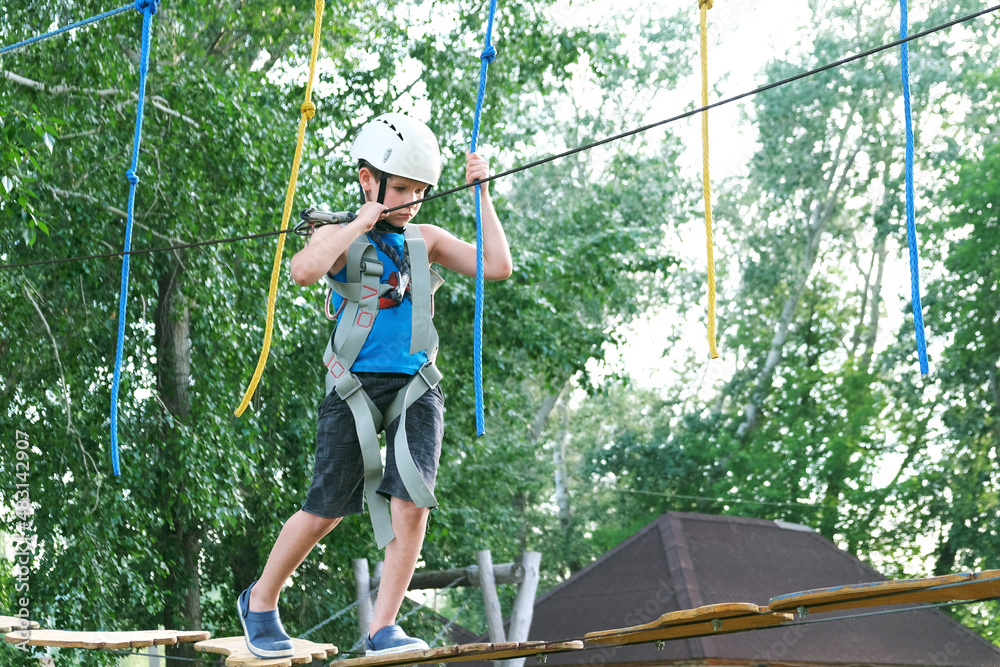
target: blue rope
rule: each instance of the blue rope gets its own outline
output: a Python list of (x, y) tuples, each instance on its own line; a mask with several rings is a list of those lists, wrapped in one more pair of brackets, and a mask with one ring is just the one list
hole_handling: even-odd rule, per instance
[(135, 4), (131, 3), (121, 7), (72, 24), (41, 35), (39, 35), (15, 44), (0, 48), (0, 55), (4, 54), (43, 40), (105, 19), (134, 8)]
[[(481, 186), (476, 183), (474, 191), (477, 233), (477, 258), (476, 297), (474, 327), (474, 375), (477, 435), (481, 436), (485, 433), (484, 416), (484, 404), (482, 382), (482, 329), (484, 294), (483, 245), (481, 198)], [(470, 151), (475, 152), (477, 148), (481, 114), (484, 101), (488, 67), (497, 57), (497, 50), (491, 43), (492, 29), (497, 6), (497, 0), (491, 0), (486, 30), (484, 50), (481, 54), (481, 67), (478, 94), (473, 124)]]
[[(911, 279), (912, 306), (920, 369), (922, 374), (929, 373), (920, 292), (919, 269), (919, 256), (916, 237), (913, 177), (914, 153), (914, 138), (912, 122), (909, 76), (909, 53), (908, 42), (904, 42), (901, 47), (902, 80), (905, 111), (906, 139), (905, 191), (906, 197), (906, 213)], [(908, 32), (908, 23), (907, 0), (901, 0), (901, 38), (906, 40)]]
[[(130, 253), (136, 187), (139, 181), (137, 174), (144, 106), (144, 102), (150, 45), (150, 39), (152, 16), (157, 12), (159, 0), (135, 0), (134, 8), (143, 14), (142, 41), (140, 57), (138, 98), (131, 166), (126, 172), (126, 177), (129, 183), (129, 193), (124, 248), (124, 253)], [(116, 357), (111, 392), (111, 442), (113, 471), (117, 477), (120, 473), (117, 429), (118, 425), (118, 401), (124, 341), (130, 254), (125, 254), (123, 260), (120, 291), (119, 322)]]

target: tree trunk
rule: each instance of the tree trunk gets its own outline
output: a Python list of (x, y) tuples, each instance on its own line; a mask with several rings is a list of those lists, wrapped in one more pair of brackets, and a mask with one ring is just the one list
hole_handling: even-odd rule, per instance
[[(537, 410), (530, 429), (530, 444), (534, 447), (540, 443), (552, 412), (569, 383), (568, 379), (557, 392), (546, 395), (541, 402)], [(512, 502), (514, 510), (521, 518), (517, 539), (518, 551), (523, 554), (527, 548), (527, 540), (528, 526), (523, 517), (530, 503), (528, 492), (522, 491), (516, 494)]]
[[(886, 260), (888, 253), (887, 240), (893, 229), (890, 223), (895, 207), (894, 198), (889, 195), (894, 191), (888, 168), (883, 171), (882, 184), (884, 193), (882, 202), (874, 214), (875, 244), (872, 257), (873, 266), (876, 270), (875, 278), (872, 283), (870, 270), (867, 280), (870, 297), (867, 314), (863, 308), (860, 314), (859, 333), (861, 328), (865, 328), (864, 347), (859, 368), (866, 372), (870, 371), (872, 358), (877, 336), (881, 304), (881, 291)], [(851, 356), (855, 356), (859, 341), (855, 341)], [(864, 326), (866, 316), (868, 320)]]
[(860, 368), (867, 372), (871, 367), (871, 362), (878, 331), (878, 325), (880, 317), (881, 293), (885, 264), (888, 252), (887, 245), (887, 235), (880, 232), (875, 251), (877, 259), (877, 269), (875, 281), (871, 284), (871, 296), (869, 307), (867, 330), (864, 343), (864, 350), (861, 360)]
[(566, 447), (569, 440), (569, 409), (564, 400), (560, 406), (559, 412), (560, 416), (560, 427), (553, 446), (554, 483), (555, 489), (555, 500), (564, 537), (568, 537), (571, 521), (571, 517), (565, 458)]
[[(757, 426), (761, 407), (770, 392), (775, 371), (782, 356), (783, 348), (788, 338), (793, 316), (805, 290), (816, 262), (822, 237), (829, 222), (834, 218), (839, 200), (856, 158), (863, 145), (860, 138), (848, 158), (838, 179), (836, 162), (827, 189), (828, 198), (817, 200), (812, 210), (806, 238), (805, 251), (796, 274), (796, 281), (784, 304), (763, 366), (758, 374), (753, 391), (744, 412), (744, 419), (735, 433), (739, 439), (745, 439)], [(837, 181), (836, 188), (831, 187)]]
[(933, 573), (936, 576), (941, 576), (955, 572), (955, 565), (957, 557), (957, 548), (955, 544), (960, 531), (957, 524), (953, 522), (947, 536), (943, 538), (936, 552), (937, 556)]
[(533, 443), (539, 443), (548, 423), (549, 418), (556, 404), (564, 392), (568, 383), (564, 383), (558, 392), (548, 395), (544, 398), (537, 411), (532, 424), (531, 433), (531, 439)]
[[(169, 418), (161, 423), (159, 431), (163, 446), (161, 464), (166, 470), (187, 464), (175, 454), (182, 448), (181, 424), (188, 418), (191, 407), (188, 389), (191, 370), (190, 311), (181, 294), (182, 264), (177, 263), (162, 274), (158, 282), (158, 303), (155, 313), (155, 343), (157, 354), (157, 391)], [(201, 525), (192, 525), (188, 516), (174, 510), (172, 515), (165, 516), (160, 545), (170, 567), (166, 585), (168, 594), (163, 614), (163, 626), (168, 629), (198, 630), (202, 628), (199, 564), (202, 538)], [(167, 665), (188, 666), (205, 664), (200, 661), (192, 663), (188, 660), (203, 656), (194, 652), (192, 643), (167, 647)], [(187, 492), (182, 481), (179, 485), (164, 485), (164, 493), (183, 496)], [(163, 502), (164, 512), (177, 507), (175, 502)]]
[[(858, 321), (851, 339), (849, 350), (849, 356), (852, 360), (857, 358), (857, 351), (861, 344), (861, 339), (865, 329), (865, 322), (868, 311), (867, 307), (869, 296), (872, 290), (871, 278), (875, 268), (877, 253), (873, 251), (867, 272), (863, 272), (864, 278), (864, 283), (861, 296), (861, 305), (859, 309)], [(856, 262), (856, 264), (860, 270), (860, 261)], [(852, 259), (856, 259), (857, 255), (854, 253)], [(854, 241), (857, 242), (856, 236)]]

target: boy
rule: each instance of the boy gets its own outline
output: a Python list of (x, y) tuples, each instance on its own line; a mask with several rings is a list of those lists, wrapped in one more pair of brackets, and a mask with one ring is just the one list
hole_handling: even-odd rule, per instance
[[(260, 658), (292, 656), (292, 642), (281, 626), (277, 606), (280, 588), (314, 547), (345, 516), (363, 511), (362, 495), (366, 496), (379, 547), (385, 547), (385, 563), (367, 642), (367, 656), (428, 648), (424, 641), (409, 637), (394, 623), (420, 553), (429, 510), (436, 505), (433, 490), (443, 433), (443, 398), (436, 381), (441, 377), (433, 363), (438, 340), (430, 321), (432, 292), (442, 280), (430, 268), (431, 262), (468, 276), (476, 275), (476, 247), (431, 224), (412, 225), (422, 199), (437, 183), (441, 168), (437, 140), (425, 124), (402, 114), (388, 113), (363, 126), (351, 148), (351, 157), (358, 161), (363, 204), (354, 222), (317, 228), (307, 245), (290, 260), (294, 282), (306, 287), (325, 277), (331, 287), (339, 321), (326, 351), (327, 394), (319, 409), (315, 471), (305, 504), (285, 524), (271, 552), (262, 576), (238, 597), (238, 610), (249, 650)], [(502, 280), (511, 275), (512, 261), (508, 244), (485, 184), (481, 186), (485, 279)], [(467, 154), (466, 182), (487, 179), (488, 163), (474, 153)], [(383, 477), (376, 433), (386, 430), (387, 460)], [(385, 209), (407, 206), (386, 215)]]

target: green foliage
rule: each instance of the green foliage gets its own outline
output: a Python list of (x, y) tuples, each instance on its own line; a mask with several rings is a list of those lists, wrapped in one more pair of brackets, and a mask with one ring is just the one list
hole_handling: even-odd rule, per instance
[[(422, 566), (431, 569), (469, 565), (477, 548), (491, 548), (500, 563), (531, 547), (542, 551), (547, 584), (563, 579), (667, 509), (736, 514), (807, 523), (892, 576), (998, 566), (998, 257), (995, 48), (976, 24), (977, 46), (959, 52), (947, 32), (914, 45), (914, 106), (919, 120), (941, 117), (944, 137), (921, 155), (929, 177), (924, 194), (934, 225), (925, 243), (934, 378), (913, 378), (911, 328), (889, 341), (884, 322), (895, 305), (876, 289), (903, 247), (897, 61), (887, 55), (759, 95), (747, 112), (761, 143), (746, 175), (721, 185), (717, 209), (721, 347), (740, 362), (733, 377), (713, 385), (679, 325), (661, 333), (678, 364), (675, 383), (659, 392), (639, 391), (623, 375), (591, 376), (631, 323), (662, 307), (684, 320), (703, 301), (704, 275), (670, 245), (700, 213), (696, 174), (681, 173), (682, 144), (670, 133), (652, 133), (540, 166), (492, 186), (516, 259), (513, 278), (487, 287), (484, 366), (488, 435), (474, 439), (472, 372), (474, 281), (452, 274), (436, 301), (448, 425), (437, 492), (443, 506), (432, 515)], [(200, 625), (218, 635), (238, 634), (231, 599), (259, 574), (284, 518), (298, 510), (308, 484), (322, 376), (318, 358), (329, 332), (319, 288), (291, 287), (282, 274), (271, 355), (251, 411), (238, 420), (231, 411), (244, 391), (263, 339), (266, 285), (275, 245), (275, 239), (132, 257), (120, 424), (123, 476), (109, 475), (108, 392), (117, 329), (120, 258), (0, 271), (4, 316), (0, 322), (0, 506), (12, 497), (14, 432), (27, 432), (33, 444), (30, 481), (41, 548), (32, 575), (32, 614), (46, 625), (82, 629)], [(280, 220), (302, 100), (313, 14), (311, 2), (196, 2), (163, 4), (155, 20), (133, 246), (143, 248), (275, 229)], [(121, 246), (138, 74), (139, 21), (129, 14), (4, 57), (3, 69), (42, 86), (5, 77), (0, 96), (0, 262), (9, 263), (114, 251)], [(436, 128), (446, 158), (442, 186), (460, 184), (478, 72), (484, 10), (456, 2), (327, 2), (314, 118), (309, 124), (295, 207), (353, 208), (357, 196), (346, 148), (358, 125), (382, 110), (414, 111)], [(625, 37), (631, 11), (586, 29), (554, 21), (549, 0), (505, 1), (496, 28), (500, 56), (490, 68), (481, 142), (496, 171), (641, 124), (658, 110), (656, 92), (679, 87), (697, 34), (689, 15), (642, 21)], [(282, 595), (282, 619), (295, 635), (313, 628), (353, 601), (350, 558), (380, 559), (366, 517), (349, 517), (306, 560)], [(813, 3), (817, 20), (802, 57), (770, 62), (762, 75), (770, 81), (892, 37), (893, 28), (867, 4)], [(87, 1), (0, 9), (0, 35), (6, 44), (107, 8)], [(420, 219), (474, 239), (472, 197), (467, 193), (425, 204)], [(484, 621), (473, 592), (449, 592), (444, 614), (480, 632)], [(348, 613), (309, 636), (349, 648), (355, 640), (356, 618)], [(957, 612), (965, 622), (996, 638), (996, 609), (986, 604)], [(56, 664), (111, 665), (117, 655), (62, 651)], [(777, 365), (765, 373), (778, 326), (794, 294)], [(969, 10), (966, 0), (929, 10), (928, 26)], [(433, 637), (441, 619), (419, 610), (412, 626)], [(750, 402), (759, 401), (761, 419), (745, 434), (739, 429)], [(556, 503), (556, 472), (565, 473), (566, 511)], [(0, 592), (10, 599), (11, 571), (0, 559)], [(289, 236), (285, 256), (301, 246)]]
[[(322, 384), (317, 356), (328, 332), (319, 291), (279, 288), (274, 345), (252, 412), (237, 420), (230, 412), (245, 387), (263, 336), (265, 286), (274, 246), (273, 240), (132, 257), (120, 406), (121, 478), (109, 475), (108, 384), (114, 358), (120, 259), (95, 260), (0, 272), (5, 316), (0, 325), (0, 391), (7, 407), (0, 415), (0, 433), (27, 432), (35, 445), (30, 483), (42, 547), (33, 576), (33, 615), (48, 626), (87, 629), (201, 626), (220, 636), (238, 633), (231, 598), (260, 572), (283, 519), (297, 510), (310, 477), (314, 419)], [(655, 283), (671, 265), (657, 248), (662, 220), (645, 212), (650, 200), (664, 209), (681, 189), (671, 165), (679, 147), (637, 144), (640, 157), (611, 154), (606, 168), (583, 167), (566, 177), (564, 164), (511, 182), (516, 198), (497, 197), (524, 277), (489, 288), (486, 368), (490, 437), (471, 441), (472, 280), (452, 275), (438, 302), (449, 426), (439, 492), (445, 503), (432, 519), (424, 559), (428, 567), (467, 566), (476, 548), (493, 547), (497, 561), (514, 559), (528, 520), (547, 521), (523, 500), (538, 497), (546, 482), (536, 469), (538, 445), (523, 438), (534, 409), (531, 388), (560, 383), (602, 352), (616, 323), (635, 317), (658, 291)], [(162, 5), (155, 19), (132, 247), (143, 248), (265, 230), (277, 227), (294, 144), (313, 9), (300, 3)], [(4, 69), (42, 85), (9, 84), (0, 89), (3, 172), (13, 185), (0, 206), (0, 259), (15, 262), (114, 251), (121, 243), (137, 79), (138, 20), (126, 14), (4, 58)], [(345, 149), (358, 124), (374, 113), (432, 102), (429, 121), (441, 138), (446, 158), (445, 183), (460, 182), (478, 60), (464, 45), (481, 39), (483, 15), (449, 3), (412, 7), (344, 1), (326, 4), (321, 74), (313, 96), (319, 111), (309, 127), (296, 201), (344, 209), (357, 201)], [(619, 35), (560, 27), (549, 21), (546, 2), (507, 2), (500, 28), (503, 54), (491, 69), (482, 143), (496, 147), (496, 167), (533, 157), (524, 144), (541, 136), (581, 142), (580, 128), (549, 114), (570, 99), (566, 81), (585, 53), (589, 75), (602, 82), (629, 75), (668, 85), (678, 74), (664, 65), (673, 51), (632, 61)], [(378, 559), (366, 517), (351, 517), (307, 559), (282, 597), (283, 621), (297, 635), (315, 626), (353, 599), (349, 558)], [(11, 41), (101, 10), (91, 1), (66, 6), (5, 9), (0, 34)], [(428, 203), (422, 217), (468, 238), (474, 236), (470, 197)], [(356, 622), (349, 613), (310, 636), (349, 647)], [(117, 655), (57, 651), (57, 664), (112, 665)], [(594, 136), (616, 129), (595, 113), (585, 121)], [(669, 23), (648, 26), (652, 38), (668, 40), (675, 34)], [(455, 24), (433, 24), (437, 12), (459, 16)], [(559, 190), (561, 213), (552, 215), (552, 188)], [(3, 456), (0, 474), (11, 480), (11, 458)], [(564, 100), (546, 108), (541, 98)]]
[[(933, 277), (924, 290), (934, 377), (915, 378), (912, 320), (908, 319), (895, 337), (883, 322), (909, 308), (887, 294), (892, 272), (907, 275), (902, 184), (903, 145), (898, 59), (888, 53), (757, 95), (745, 115), (759, 141), (747, 173), (724, 183), (715, 207), (721, 348), (737, 367), (722, 383), (708, 381), (700, 347), (686, 355), (670, 350), (671, 358), (683, 358), (671, 384), (652, 396), (616, 382), (571, 410), (567, 460), (572, 516), (568, 537), (550, 529), (548, 543), (561, 545), (563, 577), (666, 510), (737, 514), (806, 524), (894, 578), (996, 567), (998, 461), (998, 332), (997, 183), (995, 46), (975, 22), (968, 27), (975, 40), (944, 31), (911, 46), (915, 120), (918, 133), (918, 209), (923, 275)], [(894, 37), (886, 15), (853, 2), (813, 3), (816, 27), (804, 40), (803, 56), (767, 63), (761, 78), (772, 82)], [(954, 610), (955, 616), (996, 641), (993, 603)], [(930, 9), (925, 23), (910, 25), (913, 32), (971, 11), (969, 3)], [(699, 301), (703, 287), (694, 280), (674, 282), (682, 303)], [(751, 403), (760, 410), (754, 426), (745, 428)], [(685, 345), (680, 327), (665, 334)], [(684, 315), (670, 295), (671, 312)], [(547, 436), (558, 441), (555, 425)]]

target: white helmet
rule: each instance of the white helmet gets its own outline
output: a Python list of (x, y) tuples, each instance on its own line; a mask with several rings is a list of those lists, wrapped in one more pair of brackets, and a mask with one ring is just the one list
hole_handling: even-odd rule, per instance
[(351, 146), (351, 157), (355, 160), (363, 160), (388, 175), (395, 175), (426, 183), (432, 187), (436, 186), (441, 172), (441, 158), (437, 140), (428, 126), (422, 122), (400, 113), (385, 113), (364, 125)]

